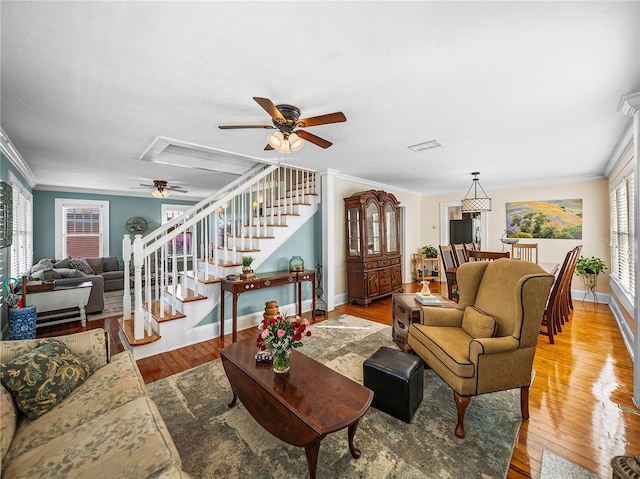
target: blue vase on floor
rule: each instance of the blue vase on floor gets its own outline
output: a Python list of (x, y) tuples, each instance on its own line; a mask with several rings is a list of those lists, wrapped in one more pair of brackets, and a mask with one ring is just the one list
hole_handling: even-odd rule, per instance
[(36, 305), (22, 308), (9, 308), (9, 339), (13, 340), (36, 339)]

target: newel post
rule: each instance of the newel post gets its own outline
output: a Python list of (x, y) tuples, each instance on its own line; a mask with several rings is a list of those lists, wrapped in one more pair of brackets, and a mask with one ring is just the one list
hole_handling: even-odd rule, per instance
[(144, 336), (144, 311), (142, 308), (142, 280), (143, 256), (143, 248), (142, 235), (135, 235), (133, 246), (134, 274), (134, 297), (135, 301), (134, 324), (134, 340), (142, 339)]
[(129, 234), (125, 234), (123, 237), (122, 247), (124, 267), (124, 276), (123, 280), (124, 284), (123, 301), (123, 320), (127, 320), (131, 319), (131, 304), (129, 272), (130, 270), (130, 262), (132, 251), (131, 239)]

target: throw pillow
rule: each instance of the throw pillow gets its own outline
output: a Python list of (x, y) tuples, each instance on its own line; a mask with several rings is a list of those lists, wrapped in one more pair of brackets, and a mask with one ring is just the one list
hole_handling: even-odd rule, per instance
[(26, 414), (29, 419), (35, 419), (48, 411), (92, 375), (95, 370), (70, 351), (65, 344), (53, 338), (46, 338), (34, 349), (9, 361), (5, 364), (0, 364), (0, 379), (3, 385), (13, 394), (17, 407)]
[(105, 257), (104, 260), (103, 264), (104, 272), (107, 272), (118, 271), (119, 269), (118, 257)]
[(86, 260), (81, 258), (74, 258), (76, 259), (71, 259), (69, 260), (71, 269), (72, 268), (74, 268), (86, 274), (94, 274), (94, 271)]
[(84, 261), (86, 261), (92, 270), (93, 275), (94, 274), (99, 274), (103, 272), (104, 271), (103, 266), (103, 259), (101, 258), (88, 258)]
[(70, 268), (60, 268), (55, 270), (59, 275), (62, 278), (76, 278), (86, 276), (86, 274), (79, 270)]
[[(61, 278), (62, 277), (59, 272), (59, 270), (53, 269), (47, 269), (41, 270), (36, 272), (31, 275), (32, 278), (37, 279), (44, 281), (49, 281)], [(77, 270), (72, 270), (75, 271)]]
[(66, 258), (54, 263), (54, 268), (58, 269), (59, 268), (64, 268), (66, 269), (71, 268), (70, 262), (71, 258), (69, 257), (67, 258)]
[(485, 314), (473, 307), (469, 306), (465, 310), (462, 322), (462, 329), (464, 330), (475, 339), (480, 338), (489, 338), (495, 335), (497, 328), (497, 324), (495, 318)]
[(44, 269), (50, 269), (54, 267), (53, 264), (53, 260), (47, 258), (43, 258), (36, 264), (44, 266)]

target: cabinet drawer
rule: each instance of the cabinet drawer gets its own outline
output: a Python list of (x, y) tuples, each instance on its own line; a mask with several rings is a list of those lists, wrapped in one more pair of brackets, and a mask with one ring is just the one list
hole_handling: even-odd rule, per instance
[(364, 265), (365, 270), (376, 269), (378, 266), (378, 262), (374, 261), (368, 261), (370, 262), (365, 262)]
[(378, 266), (381, 267), (386, 267), (391, 265), (391, 260), (382, 260), (378, 262)]
[(247, 282), (243, 284), (239, 288), (243, 291), (250, 291), (258, 289), (262, 288), (261, 287), (261, 283), (260, 279), (255, 281)]
[(279, 286), (282, 285), (291, 284), (296, 282), (296, 276), (293, 274), (287, 277), (283, 278), (271, 279), (265, 279), (261, 281), (261, 284), (264, 284), (265, 287)]
[(396, 302), (394, 309), (393, 315), (394, 319), (403, 323), (407, 328), (413, 322), (420, 322), (420, 311), (419, 306), (407, 307), (404, 303)]

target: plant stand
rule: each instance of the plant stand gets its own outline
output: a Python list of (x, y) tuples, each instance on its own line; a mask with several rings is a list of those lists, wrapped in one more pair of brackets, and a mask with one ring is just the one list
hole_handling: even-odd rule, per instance
[(582, 301), (584, 302), (588, 294), (591, 294), (593, 297), (593, 302), (597, 311), (598, 307), (598, 301), (597, 290), (598, 274), (587, 274), (582, 276), (583, 278), (585, 289), (585, 293)]

